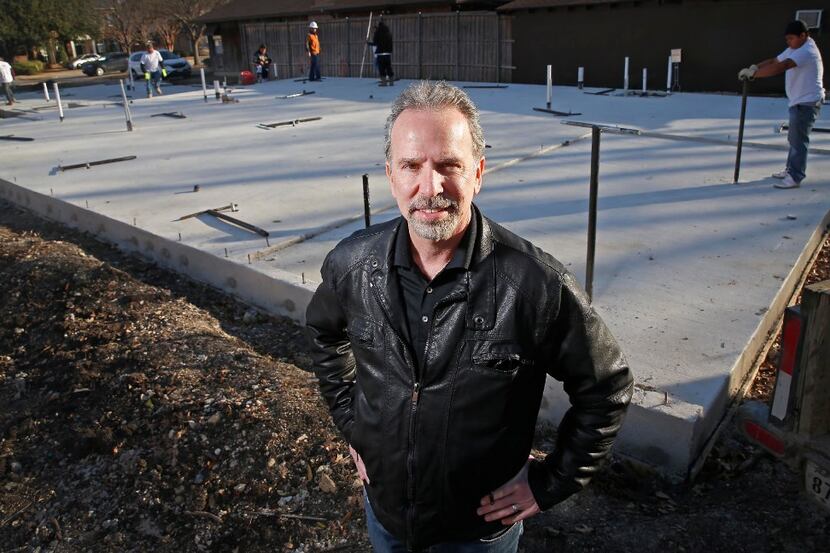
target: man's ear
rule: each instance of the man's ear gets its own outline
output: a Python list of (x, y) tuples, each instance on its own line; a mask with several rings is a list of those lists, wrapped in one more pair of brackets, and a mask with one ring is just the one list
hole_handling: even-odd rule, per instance
[(476, 182), (474, 192), (475, 196), (480, 192), (483, 182), (483, 177), (486, 163), (484, 155), (478, 162), (476, 173)]

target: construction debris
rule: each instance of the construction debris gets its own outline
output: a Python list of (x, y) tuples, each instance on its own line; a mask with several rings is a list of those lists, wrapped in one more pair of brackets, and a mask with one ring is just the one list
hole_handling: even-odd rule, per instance
[(229, 205), (214, 209), (209, 209), (193, 213), (183, 216), (175, 221), (179, 221), (203, 215), (210, 215), (218, 219), (223, 220), (241, 228), (251, 231), (264, 237), (267, 239), (270, 235), (268, 231), (254, 225), (223, 213), (227, 211), (237, 212), (239, 209), (237, 204), (231, 203)]
[(65, 171), (75, 169), (84, 168), (88, 169), (93, 166), (95, 166), (113, 163), (131, 160), (133, 160), (138, 157), (133, 155), (131, 156), (127, 156), (116, 158), (102, 160), (83, 163), (71, 165), (63, 166), (59, 165), (58, 168), (59, 171)]
[(305, 96), (308, 95), (315, 94), (315, 91), (309, 91), (303, 90), (302, 92), (290, 94), (282, 96), (277, 96), (276, 99), (288, 99)]
[(581, 113), (567, 112), (563, 112), (551, 109), (534, 107), (533, 110), (536, 111), (548, 113), (558, 116), (563, 117), (578, 115), (581, 115)]
[(284, 126), (295, 126), (300, 123), (316, 121), (322, 119), (322, 117), (312, 117), (310, 118), (306, 118), (296, 119), (288, 121), (266, 124), (261, 123), (257, 125), (258, 128), (267, 129), (269, 130), (277, 127)]
[(183, 113), (179, 112), (163, 112), (165, 113), (160, 113), (151, 115), (151, 117), (159, 117), (163, 116), (173, 118), (179, 119), (183, 119), (187, 117)]

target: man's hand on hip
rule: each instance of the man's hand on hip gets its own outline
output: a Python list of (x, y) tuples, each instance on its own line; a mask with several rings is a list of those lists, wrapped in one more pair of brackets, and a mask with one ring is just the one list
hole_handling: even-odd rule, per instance
[(504, 525), (511, 525), (518, 521), (530, 518), (541, 511), (533, 495), (528, 482), (528, 468), (531, 457), (516, 476), (502, 486), (481, 499), (477, 514), (484, 517), (487, 522), (498, 520)]
[(360, 479), (367, 484), (370, 484), (370, 481), (366, 472), (365, 466), (362, 459), (358, 453), (349, 444), (349, 451), (357, 469)]

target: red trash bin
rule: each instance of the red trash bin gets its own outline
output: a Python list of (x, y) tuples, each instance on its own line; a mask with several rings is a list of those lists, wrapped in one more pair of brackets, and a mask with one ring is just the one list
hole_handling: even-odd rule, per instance
[(243, 85), (252, 85), (256, 83), (256, 77), (251, 71), (247, 70), (240, 71), (240, 83)]

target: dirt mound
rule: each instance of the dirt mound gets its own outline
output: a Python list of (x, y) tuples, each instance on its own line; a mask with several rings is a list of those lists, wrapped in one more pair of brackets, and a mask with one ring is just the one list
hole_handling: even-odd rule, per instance
[[(0, 308), (0, 435), (3, 439), (0, 454), (0, 549), (39, 547), (79, 550), (318, 551), (349, 543), (358, 551), (363, 537), (362, 511), (348, 450), (336, 434), (312, 376), (296, 366), (256, 352), (243, 341), (225, 332), (216, 317), (165, 289), (149, 285), (93, 257), (72, 243), (48, 241), (30, 233), (16, 234), (0, 226), (0, 282), (4, 282)], [(244, 320), (263, 319), (250, 311)]]

